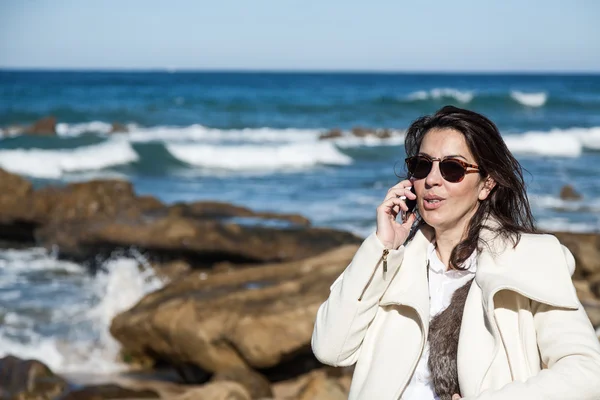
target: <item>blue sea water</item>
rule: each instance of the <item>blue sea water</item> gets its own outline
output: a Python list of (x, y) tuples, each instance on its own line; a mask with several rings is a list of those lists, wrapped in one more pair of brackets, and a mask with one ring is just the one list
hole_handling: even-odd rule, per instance
[[(139, 194), (151, 194), (166, 202), (205, 200), (220, 200), (260, 210), (300, 213), (310, 218), (314, 225), (341, 228), (364, 236), (375, 228), (375, 209), (402, 169), (404, 131), (415, 118), (451, 104), (481, 112), (497, 123), (510, 149), (525, 167), (530, 200), (540, 228), (549, 230), (600, 231), (600, 75), (386, 74), (331, 73), (63, 72), (0, 71), (0, 124), (4, 137), (0, 139), (0, 167), (29, 177), (38, 187), (105, 177), (131, 180)], [(34, 351), (57, 370), (113, 368), (114, 344), (107, 335), (109, 317), (157, 284), (154, 277), (141, 278), (133, 267), (107, 268), (107, 277), (91, 279), (81, 266), (62, 263), (40, 249), (0, 252), (0, 353), (14, 351), (25, 356)], [(49, 114), (58, 118), (57, 137), (36, 137), (14, 134), (14, 125), (27, 125)], [(122, 277), (129, 270), (138, 284), (118, 290), (132, 295), (118, 304), (108, 303), (106, 295)], [(347, 131), (356, 126), (392, 129), (391, 139), (353, 138)], [(561, 188), (569, 183), (584, 197), (579, 201), (563, 201), (557, 196)], [(332, 140), (319, 140), (319, 135), (331, 128), (343, 129), (346, 136)], [(128, 125), (129, 133), (110, 133), (112, 121)], [(129, 265), (140, 261), (118, 258), (111, 265)], [(73, 328), (73, 315), (80, 315), (82, 323)], [(58, 304), (43, 301), (58, 294)], [(46, 286), (61, 283), (53, 292)], [(31, 303), (32, 292), (39, 301)]]

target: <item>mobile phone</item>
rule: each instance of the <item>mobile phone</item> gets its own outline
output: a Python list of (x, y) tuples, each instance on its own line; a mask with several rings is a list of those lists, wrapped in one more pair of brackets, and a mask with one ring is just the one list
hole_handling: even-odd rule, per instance
[[(406, 204), (408, 208), (407, 212), (402, 211), (402, 222), (406, 222), (409, 217), (411, 213), (415, 212), (415, 208), (417, 203), (416, 198), (415, 200), (409, 199), (404, 196), (400, 197), (405, 199), (405, 204)], [(410, 191), (414, 194), (415, 194), (414, 186), (410, 188)]]

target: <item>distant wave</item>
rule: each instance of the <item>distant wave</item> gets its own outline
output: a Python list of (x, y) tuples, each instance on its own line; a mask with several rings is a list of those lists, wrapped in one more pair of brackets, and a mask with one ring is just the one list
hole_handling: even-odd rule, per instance
[(548, 96), (546, 92), (527, 93), (519, 91), (511, 91), (510, 94), (511, 98), (523, 105), (529, 107), (542, 107), (547, 102)]
[(71, 172), (97, 170), (119, 165), (127, 164), (138, 160), (138, 155), (129, 143), (124, 141), (109, 141), (102, 144), (71, 149), (50, 150), (38, 149), (28, 149), (0, 150), (0, 167), (12, 172), (38, 178), (53, 179), (60, 178), (64, 173)]
[(547, 156), (578, 157), (584, 150), (595, 151), (600, 150), (600, 127), (584, 128), (556, 129), (547, 132), (539, 132), (535, 131), (519, 134), (505, 135), (504, 139), (510, 150), (516, 153)]
[(435, 88), (428, 91), (423, 90), (414, 92), (408, 95), (408, 100), (413, 101), (420, 101), (434, 99), (434, 100), (447, 99), (453, 99), (461, 103), (468, 103), (472, 101), (475, 95), (473, 91), (468, 91), (460, 90), (452, 88)]
[[(0, 167), (16, 173), (44, 179), (58, 179), (68, 174), (67, 179), (81, 179), (85, 176), (96, 176), (114, 173), (110, 168), (136, 162), (135, 169), (152, 171), (168, 168), (196, 167), (234, 171), (275, 171), (281, 169), (311, 168), (320, 165), (348, 165), (357, 160), (369, 160), (382, 157), (394, 157), (395, 147), (403, 145), (404, 135), (403, 131), (393, 131), (391, 137), (383, 139), (373, 136), (357, 137), (343, 131), (341, 138), (318, 140), (324, 130), (312, 129), (276, 129), (270, 128), (231, 130), (211, 129), (198, 124), (186, 127), (170, 127), (138, 128), (130, 133), (110, 134), (103, 143), (66, 149), (56, 149), (56, 144), (64, 141), (66, 147), (72, 147), (74, 142), (80, 139), (69, 136), (41, 141), (26, 136), (12, 139), (11, 146), (23, 146), (19, 148), (0, 150)], [(516, 154), (551, 157), (579, 157), (584, 151), (600, 152), (600, 127), (586, 128), (556, 129), (549, 131), (535, 131), (503, 135), (508, 147)], [(372, 147), (389, 147), (389, 149), (368, 149)], [(33, 145), (37, 147), (48, 146), (52, 148), (29, 148)]]
[(339, 151), (333, 143), (321, 142), (308, 144), (292, 144), (280, 146), (267, 145), (217, 146), (198, 144), (166, 144), (166, 149), (176, 158), (183, 162), (196, 166), (234, 170), (245, 170), (250, 169), (257, 170), (287, 168), (299, 168), (313, 166), (318, 164), (341, 165), (347, 165), (352, 163), (352, 158)]

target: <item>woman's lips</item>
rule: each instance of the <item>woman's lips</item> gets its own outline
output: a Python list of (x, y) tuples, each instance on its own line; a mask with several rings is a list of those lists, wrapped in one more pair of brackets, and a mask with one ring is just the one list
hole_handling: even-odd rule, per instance
[(423, 206), (425, 210), (434, 210), (439, 208), (443, 204), (445, 200), (439, 199), (424, 199), (423, 202)]

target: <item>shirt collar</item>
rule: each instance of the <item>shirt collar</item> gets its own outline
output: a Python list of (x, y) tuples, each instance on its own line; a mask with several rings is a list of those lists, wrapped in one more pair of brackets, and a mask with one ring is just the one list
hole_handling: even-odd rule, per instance
[(475, 274), (476, 270), (477, 250), (474, 250), (472, 254), (466, 259), (464, 265), (468, 268), (465, 270), (461, 270), (445, 271), (446, 267), (445, 266), (438, 256), (435, 249), (435, 238), (428, 245), (427, 255), (428, 253), (429, 269), (436, 273), (448, 273), (452, 272), (461, 274)]

